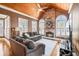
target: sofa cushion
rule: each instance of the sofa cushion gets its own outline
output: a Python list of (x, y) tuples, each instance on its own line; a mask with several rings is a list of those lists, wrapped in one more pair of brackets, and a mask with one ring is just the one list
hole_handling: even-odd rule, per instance
[(33, 42), (34, 41), (29, 40), (25, 40), (23, 43), (27, 46), (28, 49), (33, 49), (35, 46)]
[(27, 35), (28, 33), (30, 37), (31, 35), (32, 37), (31, 32), (27, 32)]
[(34, 47), (34, 46), (33, 42), (29, 42), (29, 44), (27, 44), (27, 45), (29, 49), (33, 49)]
[(16, 41), (21, 42), (19, 43), (23, 43), (23, 41), (24, 39), (20, 37), (16, 37)]
[(33, 32), (33, 35), (36, 35), (36, 32)]
[(34, 34), (35, 33), (31, 32), (31, 36), (34, 36)]
[(30, 35), (28, 36), (34, 36), (39, 34), (36, 32), (28, 32), (26, 33)]

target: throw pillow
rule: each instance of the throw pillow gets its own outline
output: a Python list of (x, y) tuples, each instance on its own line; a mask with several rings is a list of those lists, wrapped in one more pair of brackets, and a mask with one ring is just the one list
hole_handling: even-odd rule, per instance
[(27, 39), (28, 38), (27, 35), (26, 36), (24, 32), (22, 35), (22, 38)]
[(27, 47), (29, 49), (33, 49), (35, 46), (33, 42), (29, 40), (25, 40), (27, 41), (24, 41), (24, 43)]
[(31, 40), (28, 45), (27, 45), (29, 49), (33, 49), (34, 48), (34, 44)]
[(29, 37), (30, 37), (29, 34), (25, 33), (26, 36)]
[(23, 41), (23, 39), (19, 37), (16, 37), (16, 41), (20, 42), (21, 44)]

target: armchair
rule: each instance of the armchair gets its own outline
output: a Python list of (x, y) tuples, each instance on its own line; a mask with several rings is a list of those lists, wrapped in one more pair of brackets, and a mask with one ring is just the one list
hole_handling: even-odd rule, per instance
[[(45, 45), (41, 43), (34, 43), (31, 41), (27, 40), (23, 43), (21, 43), (13, 39), (10, 39), (11, 48), (14, 56), (40, 56), (44, 54), (45, 49)], [(30, 42), (34, 44), (34, 47), (33, 47), (29, 49), (27, 45), (28, 43), (28, 46)]]

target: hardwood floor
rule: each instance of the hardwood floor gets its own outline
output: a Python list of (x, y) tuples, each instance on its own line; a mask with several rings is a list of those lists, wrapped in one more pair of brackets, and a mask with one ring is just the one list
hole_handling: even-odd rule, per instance
[(52, 51), (50, 56), (59, 56), (59, 51), (60, 41), (58, 41), (55, 46), (53, 50)]
[[(7, 39), (3, 38), (0, 38), (0, 56), (12, 56), (13, 55), (11, 49), (10, 43)], [(50, 56), (57, 56), (58, 54), (58, 50), (60, 42), (59, 40), (52, 51)]]

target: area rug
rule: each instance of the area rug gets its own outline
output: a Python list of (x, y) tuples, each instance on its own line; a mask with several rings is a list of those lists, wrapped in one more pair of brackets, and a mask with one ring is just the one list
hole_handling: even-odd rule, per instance
[(43, 39), (36, 41), (44, 44), (45, 44), (45, 52), (44, 56), (50, 56), (57, 42), (57, 41), (46, 39)]

